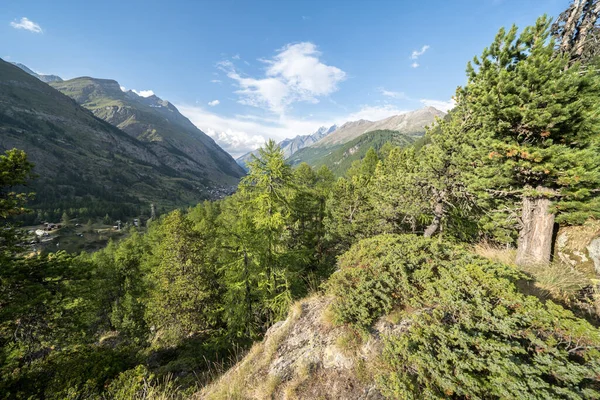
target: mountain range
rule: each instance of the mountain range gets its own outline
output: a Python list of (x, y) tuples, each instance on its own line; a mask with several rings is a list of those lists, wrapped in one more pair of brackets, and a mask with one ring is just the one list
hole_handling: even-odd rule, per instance
[(156, 97), (142, 98), (130, 92), (122, 92), (115, 81), (86, 78), (54, 82), (65, 94), (15, 65), (0, 60), (0, 151), (13, 148), (24, 149), (35, 166), (34, 172), (39, 176), (31, 185), (37, 199), (31, 206), (40, 210), (73, 209), (87, 208), (90, 214), (136, 215), (142, 205), (154, 204), (170, 208), (184, 206), (211, 197), (235, 185), (244, 172), (226, 152), (178, 112), (171, 104)]
[(35, 72), (26, 66), (20, 63), (11, 63), (14, 65), (18, 67), (27, 73), (33, 76), (46, 83), (53, 82), (58, 82), (62, 81), (62, 78), (58, 76), (54, 75), (49, 75), (39, 74)]
[(377, 121), (359, 120), (345, 123), (329, 135), (309, 146), (302, 148), (287, 159), (293, 166), (305, 162), (314, 167), (327, 166), (338, 176), (342, 176), (355, 160), (361, 159), (370, 147), (378, 150), (387, 142), (400, 146), (410, 145), (415, 139), (423, 136), (427, 126), (433, 125), (437, 118), (445, 117), (446, 113), (431, 107), (421, 109), (390, 117)]
[[(305, 135), (297, 135), (297, 137), (285, 139), (278, 143), (282, 150), (286, 159), (290, 157), (299, 150), (315, 143), (334, 132), (337, 128), (337, 125), (333, 125), (328, 128), (324, 126), (319, 128), (318, 130), (311, 134)], [(258, 150), (254, 150), (243, 155), (236, 159), (237, 163), (244, 168), (246, 168), (246, 164), (251, 160), (252, 155), (258, 154)]]
[(244, 171), (234, 163), (232, 157), (215, 143), (213, 139), (197, 128), (170, 103), (154, 95), (143, 97), (131, 91), (124, 92), (116, 80), (81, 77), (70, 80), (50, 83), (50, 85), (71, 98), (98, 117), (117, 127), (137, 139), (147, 144), (163, 163), (177, 171), (192, 174), (203, 180), (207, 180), (206, 185), (235, 185), (238, 178), (244, 175)]

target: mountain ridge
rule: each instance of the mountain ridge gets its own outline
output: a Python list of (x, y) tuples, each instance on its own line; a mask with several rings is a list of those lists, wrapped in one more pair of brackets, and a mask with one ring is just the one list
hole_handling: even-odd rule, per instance
[(63, 80), (62, 78), (56, 75), (52, 75), (40, 74), (35, 72), (23, 64), (14, 62), (10, 63), (18, 67), (27, 73), (37, 78), (43, 82), (45, 83), (54, 82), (59, 82)]
[[(24, 150), (35, 165), (34, 173), (39, 177), (31, 182), (31, 188), (38, 196), (31, 204), (32, 208), (49, 212), (48, 218), (61, 218), (54, 210), (86, 210), (87, 215), (103, 216), (108, 213), (115, 217), (138, 215), (141, 207), (154, 203), (158, 206), (170, 208), (194, 204), (201, 200), (214, 197), (213, 191), (232, 186), (239, 178), (232, 176), (219, 182), (227, 174), (222, 174), (213, 181), (206, 175), (199, 175), (188, 169), (176, 169), (176, 164), (166, 162), (162, 153), (168, 150), (143, 141), (103, 120), (79, 105), (71, 98), (14, 65), (0, 59), (0, 151), (16, 148)], [(172, 156), (185, 160), (186, 156), (172, 151)]]
[(314, 147), (323, 147), (337, 145), (346, 143), (358, 137), (367, 132), (379, 130), (387, 130), (396, 131), (411, 136), (422, 136), (425, 131), (425, 127), (435, 122), (436, 117), (442, 117), (447, 114), (433, 107), (426, 107), (420, 109), (392, 116), (381, 120), (373, 121), (362, 119), (355, 121), (349, 121), (340, 126), (335, 132), (312, 145)]
[(89, 110), (96, 116), (112, 124), (137, 139), (147, 143), (162, 157), (165, 163), (176, 170), (185, 170), (208, 178), (216, 183), (234, 184), (245, 172), (235, 164), (235, 160), (216, 144), (214, 140), (200, 130), (181, 114), (173, 104), (156, 96), (142, 97), (131, 91), (123, 91), (118, 82), (112, 79), (103, 79), (88, 77), (81, 77), (61, 82), (54, 82), (50, 85), (72, 98), (79, 104)]
[[(286, 159), (292, 156), (296, 152), (315, 143), (334, 132), (338, 128), (336, 124), (329, 127), (323, 126), (318, 129), (318, 130), (311, 134), (305, 135), (298, 135), (293, 138), (287, 138), (278, 143), (284, 153)], [(256, 155), (259, 150), (254, 150), (237, 158), (236, 162), (245, 169), (247, 164), (251, 159), (252, 155)]]

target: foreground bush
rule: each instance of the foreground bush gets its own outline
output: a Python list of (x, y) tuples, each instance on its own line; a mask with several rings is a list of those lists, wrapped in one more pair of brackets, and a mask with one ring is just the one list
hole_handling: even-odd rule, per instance
[(332, 309), (339, 322), (345, 322), (367, 329), (379, 317), (394, 311), (400, 315), (404, 329), (385, 338), (378, 381), (384, 394), (393, 398), (528, 398), (600, 398), (600, 331), (584, 320), (577, 318), (569, 311), (549, 301), (544, 304), (536, 298), (519, 293), (515, 284), (522, 276), (510, 267), (477, 257), (460, 247), (409, 235), (385, 235), (362, 241), (349, 250), (340, 260), (340, 271), (331, 278), (327, 289), (337, 297)]

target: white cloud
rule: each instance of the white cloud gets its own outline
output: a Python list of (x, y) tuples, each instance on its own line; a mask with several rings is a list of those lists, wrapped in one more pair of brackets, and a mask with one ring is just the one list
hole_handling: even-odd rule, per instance
[(234, 54), (236, 55), (232, 56), (232, 59), (236, 60), (240, 60), (240, 55), (238, 54)]
[(430, 47), (429, 45), (425, 45), (420, 49), (422, 50), (414, 50), (411, 55), (410, 59), (415, 60), (416, 60), (426, 52)]
[(362, 107), (359, 111), (355, 112), (343, 117), (336, 122), (339, 124), (349, 121), (354, 121), (362, 119), (371, 121), (375, 121), (387, 118), (391, 116), (405, 113), (409, 110), (398, 109), (397, 107), (387, 104), (389, 105), (377, 106), (370, 106), (366, 105)]
[(138, 91), (134, 89), (132, 89), (132, 93), (133, 92), (139, 96), (144, 97), (149, 97), (155, 94), (154, 93), (152, 90), (144, 90)]
[(426, 99), (421, 99), (420, 101), (423, 105), (428, 106), (430, 106), (442, 111), (447, 112), (453, 108), (455, 108), (454, 107), (456, 103), (454, 99), (450, 99), (449, 101), (445, 101)]
[(239, 73), (230, 61), (219, 62), (218, 67), (226, 72), (227, 76), (237, 82), (239, 88), (236, 92), (240, 97), (239, 102), (243, 104), (266, 109), (278, 114), (283, 114), (290, 105), (296, 102), (305, 102), (318, 103), (318, 98), (329, 95), (337, 90), (337, 84), (346, 79), (346, 73), (339, 68), (322, 63), (319, 58), (321, 54), (313, 43), (307, 42), (289, 44), (282, 48), (272, 59), (260, 60), (268, 66), (264, 77), (258, 78), (246, 77)]
[(229, 117), (216, 114), (199, 106), (182, 105), (178, 104), (176, 106), (182, 114), (189, 118), (197, 127), (213, 138), (216, 142), (233, 156), (238, 157), (263, 145), (269, 137), (277, 141), (300, 134), (312, 133), (321, 126), (335, 124), (334, 120), (306, 120), (287, 117), (264, 117), (253, 115), (236, 115)]
[(384, 96), (393, 98), (398, 99), (407, 99), (407, 98), (406, 94), (402, 92), (390, 91), (389, 91), (382, 87), (380, 87), (379, 89), (378, 87), (379, 92)]
[(214, 79), (209, 82), (213, 83), (222, 83), (222, 81), (218, 79)]
[(10, 26), (11, 26), (16, 29), (24, 29), (31, 32), (36, 33), (43, 33), (43, 31), (40, 25), (32, 21), (25, 17), (22, 17), (20, 21), (18, 22), (14, 21), (10, 22)]
[(220, 104), (220, 101), (218, 99), (208, 102), (208, 105), (212, 107)]
[(411, 64), (412, 69), (413, 68), (417, 68), (421, 65), (416, 61), (431, 47), (429, 45), (425, 45), (420, 49), (422, 50), (414, 50), (411, 54), (410, 59), (415, 61)]
[(322, 126), (329, 126), (355, 120), (364, 119), (375, 121), (406, 112), (391, 105), (379, 106), (363, 106), (356, 112), (323, 119), (312, 118), (308, 119), (300, 119), (284, 115), (272, 117), (264, 117), (256, 115), (244, 115), (222, 116), (196, 105), (185, 105), (177, 104), (176, 107), (200, 129), (213, 138), (217, 143), (234, 157), (238, 157), (263, 145), (269, 137), (278, 141), (298, 135), (310, 134)]

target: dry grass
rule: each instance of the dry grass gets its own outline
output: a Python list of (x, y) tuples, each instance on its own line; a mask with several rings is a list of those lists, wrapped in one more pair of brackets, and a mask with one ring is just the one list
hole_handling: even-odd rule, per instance
[(544, 293), (545, 292), (547, 297), (569, 304), (577, 301), (582, 289), (590, 285), (591, 281), (582, 273), (576, 270), (569, 265), (558, 262), (553, 262), (548, 265), (533, 265), (519, 268), (524, 272), (533, 278), (535, 282), (534, 285)]
[(592, 284), (591, 280), (583, 273), (570, 266), (559, 261), (555, 261), (545, 265), (516, 266), (514, 262), (517, 250), (497, 247), (484, 243), (474, 246), (474, 252), (483, 257), (517, 268), (532, 278), (532, 282), (528, 283), (531, 294), (533, 294), (543, 299), (552, 299), (568, 305), (578, 301), (582, 290)]
[(167, 375), (164, 379), (157, 381), (144, 379), (143, 382), (142, 387), (134, 393), (114, 393), (110, 398), (117, 400), (182, 400), (187, 397), (181, 391), (179, 387), (175, 385), (174, 381), (171, 375)]
[(509, 265), (515, 265), (516, 251), (515, 249), (507, 248), (503, 248), (491, 245), (488, 243), (480, 243), (474, 246), (474, 252), (480, 256), (498, 262)]
[(278, 376), (269, 376), (266, 370), (276, 354), (278, 348), (290, 329), (302, 314), (302, 302), (296, 302), (291, 307), (287, 318), (283, 324), (264, 341), (254, 344), (246, 356), (231, 369), (212, 384), (206, 387), (193, 398), (202, 399), (226, 400), (244, 399), (263, 399), (270, 398), (282, 382)]

